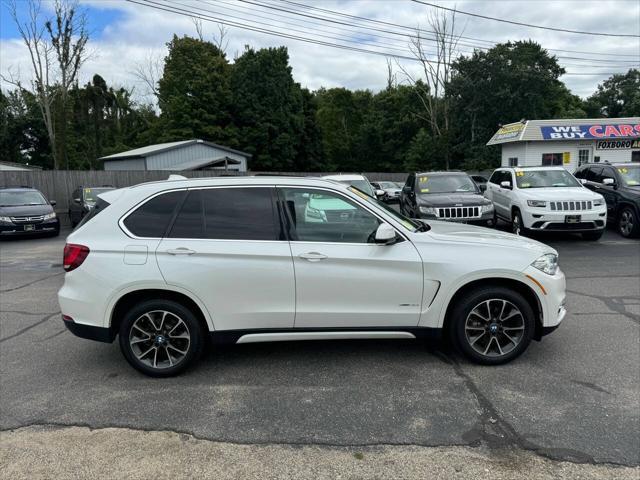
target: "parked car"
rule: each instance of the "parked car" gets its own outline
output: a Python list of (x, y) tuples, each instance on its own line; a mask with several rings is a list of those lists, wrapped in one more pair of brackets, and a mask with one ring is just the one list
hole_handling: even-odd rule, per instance
[[(77, 336), (111, 343), (117, 335), (124, 356), (134, 368), (154, 377), (177, 374), (199, 357), (209, 335), (214, 342), (247, 343), (272, 341), (371, 338), (417, 339), (445, 333), (474, 362), (497, 365), (517, 358), (531, 342), (556, 328), (565, 316), (565, 277), (558, 267), (556, 250), (536, 241), (483, 228), (433, 221), (430, 225), (408, 219), (390, 207), (355, 188), (334, 181), (287, 177), (234, 177), (151, 182), (102, 194), (91, 212), (68, 238), (64, 253), (65, 279), (58, 296), (64, 324)], [(350, 211), (348, 221), (333, 211)], [(320, 217), (306, 214), (312, 207)]]
[(0, 236), (35, 234), (48, 234), (54, 236), (59, 235), (60, 227), (59, 220), (53, 208), (57, 203), (52, 200), (48, 201), (40, 191), (34, 188), (25, 187), (17, 188), (0, 188)]
[(479, 188), (481, 192), (482, 192), (486, 191), (488, 179), (483, 176), (479, 175), (471, 175), (471, 177), (476, 184)]
[(75, 227), (82, 219), (95, 205), (98, 195), (107, 191), (115, 189), (111, 186), (105, 186), (101, 187), (78, 187), (72, 194), (72, 198), (69, 204), (68, 214), (72, 227)]
[(483, 197), (478, 187), (465, 172), (448, 172), (427, 172), (410, 174), (402, 191), (400, 201), (400, 212), (412, 218), (431, 219), (469, 223), (486, 226), (495, 226), (494, 208), (491, 202)]
[(374, 188), (369, 180), (365, 176), (357, 174), (340, 174), (336, 175), (322, 176), (323, 179), (336, 181), (346, 185), (350, 185), (375, 198), (382, 198), (385, 192), (382, 190)]
[(385, 202), (390, 203), (399, 202), (400, 194), (402, 188), (398, 186), (395, 182), (387, 181), (380, 181), (378, 182), (372, 182), (372, 184), (376, 189), (384, 191), (384, 195), (380, 199)]
[(636, 237), (640, 235), (640, 163), (615, 163), (613, 164), (585, 164), (576, 171), (575, 176), (580, 179), (587, 188), (603, 196), (607, 205), (607, 217), (610, 223), (614, 224), (618, 232), (625, 237)]
[(544, 167), (508, 167), (496, 169), (490, 178), (485, 196), (494, 203), (497, 216), (511, 223), (513, 233), (524, 236), (530, 232), (570, 232), (581, 233), (585, 240), (598, 240), (604, 233), (607, 213), (604, 198), (586, 188), (571, 174), (562, 167), (542, 166)]

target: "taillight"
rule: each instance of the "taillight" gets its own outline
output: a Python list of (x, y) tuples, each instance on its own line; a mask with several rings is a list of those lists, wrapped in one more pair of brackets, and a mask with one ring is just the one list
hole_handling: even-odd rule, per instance
[(64, 248), (63, 266), (64, 270), (68, 272), (73, 270), (80, 266), (84, 261), (89, 254), (90, 250), (87, 246), (75, 244), (66, 244)]

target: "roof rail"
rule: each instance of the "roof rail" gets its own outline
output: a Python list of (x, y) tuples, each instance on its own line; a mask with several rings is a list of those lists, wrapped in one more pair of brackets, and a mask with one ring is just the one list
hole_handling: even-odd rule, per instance
[(187, 177), (181, 175), (175, 174), (170, 174), (167, 180), (169, 181), (186, 180), (187, 180)]

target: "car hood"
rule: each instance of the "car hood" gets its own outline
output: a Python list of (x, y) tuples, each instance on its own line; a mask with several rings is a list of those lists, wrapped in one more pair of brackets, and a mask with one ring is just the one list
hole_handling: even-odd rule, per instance
[(443, 207), (481, 205), (491, 203), (480, 194), (472, 193), (465, 194), (463, 193), (448, 193), (436, 194), (418, 195), (417, 202), (420, 206), (435, 207)]
[(549, 187), (547, 188), (518, 189), (518, 194), (527, 199), (546, 200), (550, 201), (561, 200), (593, 200), (601, 198), (602, 196), (584, 187)]
[(425, 234), (436, 240), (449, 243), (461, 243), (483, 245), (495, 247), (521, 249), (540, 254), (549, 253), (557, 254), (557, 251), (547, 245), (532, 239), (497, 230), (476, 226), (452, 222), (436, 221), (428, 221), (422, 223), (427, 223), (431, 228), (428, 232), (415, 234), (417, 243)]
[(20, 217), (25, 216), (33, 216), (44, 215), (53, 212), (53, 207), (48, 204), (40, 204), (38, 205), (30, 205), (10, 206), (6, 206), (0, 207), (0, 216)]

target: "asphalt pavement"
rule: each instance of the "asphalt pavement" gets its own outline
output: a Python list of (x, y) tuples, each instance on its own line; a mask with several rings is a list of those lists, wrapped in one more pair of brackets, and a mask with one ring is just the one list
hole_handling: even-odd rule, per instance
[(62, 254), (65, 232), (58, 238), (7, 240), (0, 242), (0, 428), (7, 443), (9, 431), (29, 426), (123, 427), (137, 430), (173, 432), (230, 444), (326, 448), (463, 447), (493, 451), (518, 450), (545, 460), (576, 463), (640, 466), (640, 240), (627, 240), (609, 230), (599, 242), (588, 242), (572, 235), (541, 238), (558, 250), (568, 284), (568, 314), (561, 327), (541, 342), (533, 342), (527, 352), (513, 363), (497, 367), (476, 366), (447, 350), (409, 341), (355, 341), (252, 344), (226, 347), (208, 352), (197, 366), (175, 379), (152, 379), (139, 374), (126, 363), (117, 346), (75, 338), (62, 324), (55, 294), (63, 283)]

